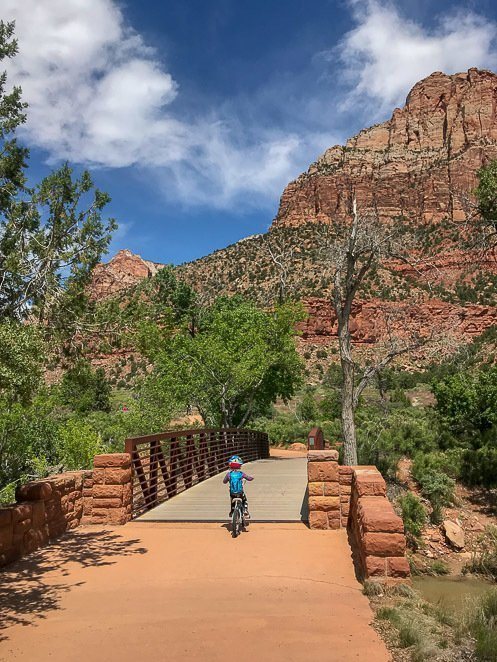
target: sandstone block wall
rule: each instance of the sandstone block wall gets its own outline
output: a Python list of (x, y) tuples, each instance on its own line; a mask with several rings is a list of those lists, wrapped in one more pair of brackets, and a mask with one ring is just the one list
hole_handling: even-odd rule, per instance
[(310, 529), (331, 529), (348, 528), (350, 539), (359, 573), (363, 579), (369, 578), (381, 581), (403, 581), (410, 576), (409, 566), (405, 556), (406, 542), (402, 520), (394, 511), (392, 505), (386, 496), (386, 483), (376, 467), (357, 467), (339, 466), (338, 461), (338, 451), (334, 450), (308, 451), (308, 491), (309, 523)]
[(81, 524), (123, 524), (131, 519), (132, 488), (130, 455), (124, 454), (98, 455), (94, 460), (94, 470), (68, 472), (41, 480), (31, 482), (20, 487), (15, 495), (17, 503), (0, 508), (0, 567), (36, 550)]
[(18, 488), (16, 495), (17, 503), (0, 509), (0, 567), (35, 550), (80, 524), (83, 514), (83, 485), (86, 475), (92, 472), (75, 471), (61, 474), (42, 480), (31, 482)]
[(85, 523), (102, 524), (112, 524), (123, 525), (131, 519), (132, 507), (132, 481), (131, 458), (128, 453), (97, 455), (94, 459), (94, 468), (92, 478), (91, 496), (87, 506), (87, 513), (85, 517)]
[(317, 450), (308, 452), (308, 491), (309, 525), (311, 529), (336, 529), (347, 526), (352, 480), (352, 471), (350, 467), (343, 467), (338, 465), (338, 450)]
[(406, 544), (403, 521), (394, 511), (391, 503), (386, 496), (386, 484), (379, 471), (374, 467), (353, 467), (352, 489), (348, 527), (351, 543), (356, 556), (356, 563), (362, 578), (391, 583), (408, 579), (410, 575), (409, 565), (405, 556)]

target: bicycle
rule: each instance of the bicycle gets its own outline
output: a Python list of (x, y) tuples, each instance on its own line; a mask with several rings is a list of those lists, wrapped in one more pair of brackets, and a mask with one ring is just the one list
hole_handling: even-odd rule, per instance
[(247, 514), (244, 506), (242, 497), (236, 496), (232, 498), (232, 525), (231, 527), (232, 537), (235, 538), (242, 532), (240, 531), (246, 531), (247, 521), (248, 523)]

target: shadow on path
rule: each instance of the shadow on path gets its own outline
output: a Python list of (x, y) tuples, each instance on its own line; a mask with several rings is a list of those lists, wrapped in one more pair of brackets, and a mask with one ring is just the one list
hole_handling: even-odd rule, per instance
[(120, 557), (146, 553), (147, 549), (139, 545), (140, 539), (126, 540), (112, 530), (101, 530), (95, 531), (81, 530), (71, 532), (52, 544), (5, 568), (0, 573), (0, 642), (8, 638), (5, 629), (13, 625), (33, 625), (37, 619), (46, 619), (48, 611), (60, 609), (60, 601), (63, 593), (83, 584), (84, 582), (67, 583), (50, 581), (50, 573), (56, 572), (66, 578), (70, 573), (67, 564), (76, 563), (83, 567), (105, 566), (115, 564)]

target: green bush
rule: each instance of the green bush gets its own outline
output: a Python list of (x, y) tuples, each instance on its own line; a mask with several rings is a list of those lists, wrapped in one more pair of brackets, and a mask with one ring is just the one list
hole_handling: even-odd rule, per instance
[(260, 418), (255, 420), (252, 424), (255, 429), (268, 433), (270, 444), (277, 445), (288, 445), (295, 442), (306, 442), (310, 427), (310, 422), (300, 422), (291, 414), (278, 414), (272, 418)]
[(318, 407), (314, 395), (313, 390), (307, 389), (304, 394), (300, 402), (298, 403), (296, 412), (299, 419), (305, 422), (315, 421), (318, 417)]
[(488, 444), (476, 450), (465, 450), (462, 456), (461, 477), (464, 482), (470, 485), (480, 485), (491, 488), (497, 486), (497, 447)]
[(436, 451), (420, 453), (416, 453), (414, 463), (412, 470), (415, 478), (428, 472), (433, 471), (446, 474), (453, 479), (457, 479), (461, 477), (463, 459), (465, 451), (461, 447), (443, 451)]
[(447, 563), (440, 559), (435, 559), (427, 564), (423, 570), (423, 574), (435, 576), (446, 575), (450, 574), (450, 568)]
[(408, 539), (415, 543), (416, 539), (420, 537), (423, 527), (426, 521), (426, 514), (425, 509), (417, 496), (413, 492), (408, 492), (399, 498), (399, 504), (401, 509), (404, 526)]
[(86, 469), (92, 468), (94, 456), (104, 451), (104, 447), (100, 436), (89, 424), (77, 419), (72, 419), (61, 425), (59, 432), (58, 457), (60, 462), (66, 470)]
[(40, 397), (27, 407), (17, 404), (10, 406), (0, 400), (0, 490), (11, 484), (11, 493), (18, 481), (24, 481), (38, 476), (42, 459), (45, 466), (56, 465), (58, 460), (57, 450), (59, 435), (59, 424), (54, 416), (51, 402)]
[(359, 464), (374, 464), (388, 478), (395, 479), (399, 459), (404, 456), (412, 457), (418, 451), (428, 452), (437, 448), (437, 430), (431, 414), (413, 407), (392, 409), (386, 412), (372, 407), (364, 407), (358, 410), (356, 418), (357, 426)]
[(437, 400), (436, 409), (447, 428), (461, 440), (470, 443), (476, 448), (481, 445), (482, 437), (490, 430), (495, 430), (497, 422), (497, 410), (494, 405), (497, 400), (497, 367), (493, 367), (471, 373), (467, 371), (448, 376), (433, 385), (433, 391)]
[(412, 469), (412, 475), (420, 485), (423, 496), (430, 500), (433, 509), (431, 517), (433, 523), (437, 524), (441, 522), (442, 518), (442, 507), (450, 505), (454, 501), (455, 481), (446, 474), (438, 470), (425, 467), (422, 456), (418, 454), (414, 461)]

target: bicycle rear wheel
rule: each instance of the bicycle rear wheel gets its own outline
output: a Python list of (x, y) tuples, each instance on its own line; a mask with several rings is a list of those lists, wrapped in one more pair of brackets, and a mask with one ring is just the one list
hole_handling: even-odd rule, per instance
[(238, 506), (235, 506), (233, 510), (232, 519), (232, 536), (235, 538), (239, 535), (240, 531), (241, 524), (240, 523), (240, 511)]

